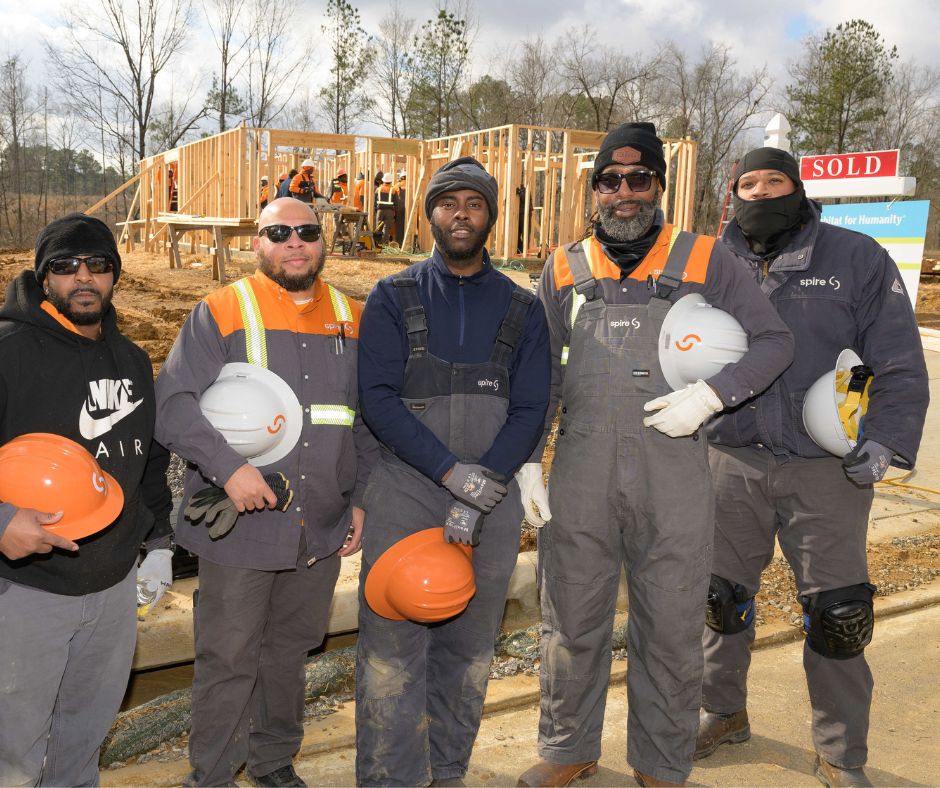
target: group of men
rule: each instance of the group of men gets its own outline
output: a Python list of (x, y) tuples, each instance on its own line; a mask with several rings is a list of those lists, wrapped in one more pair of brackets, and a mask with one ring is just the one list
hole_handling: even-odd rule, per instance
[[(807, 631), (804, 662), (810, 689), (817, 775), (825, 785), (863, 785), (872, 679), (863, 654), (874, 621), (864, 545), (873, 486), (893, 463), (913, 467), (928, 402), (926, 371), (913, 313), (895, 264), (874, 240), (821, 222), (818, 205), (806, 198), (793, 157), (764, 147), (742, 158), (734, 184), (735, 219), (720, 242), (666, 224), (659, 206), (667, 182), (663, 146), (651, 123), (629, 123), (608, 133), (596, 158), (592, 180), (598, 215), (584, 238), (559, 246), (544, 266), (537, 297), (494, 269), (484, 245), (498, 215), (497, 182), (468, 156), (443, 165), (431, 178), (422, 204), (436, 244), (431, 257), (379, 282), (363, 307), (321, 279), (325, 255), (308, 167), (289, 181), (297, 199), (272, 199), (258, 217), (257, 272), (209, 294), (190, 314), (153, 387), (147, 356), (118, 332), (110, 297), (122, 265), (112, 234), (98, 220), (75, 214), (49, 224), (37, 242), (35, 267), (12, 282), (0, 318), (0, 443), (27, 432), (53, 432), (81, 443), (122, 485), (127, 503), (116, 524), (78, 545), (42, 527), (62, 515), (0, 504), (0, 671), (0, 784), (86, 784), (96, 782), (98, 748), (118, 707), (134, 647), (134, 576), (143, 590), (167, 587), (170, 499), (164, 478), (168, 448), (188, 462), (175, 539), (200, 558), (189, 785), (230, 785), (242, 766), (257, 785), (304, 785), (291, 763), (303, 737), (304, 657), (322, 641), (341, 558), (362, 549), (361, 589), (385, 552), (417, 532), (443, 526), (443, 539), (471, 544), (476, 593), (459, 615), (435, 624), (384, 617), (360, 594), (356, 690), (358, 785), (462, 785), (481, 718), (489, 670), (524, 517), (538, 527), (542, 628), (540, 760), (519, 777), (520, 786), (561, 786), (594, 773), (600, 752), (618, 580), (624, 566), (630, 590), (628, 760), (640, 785), (684, 785), (695, 759), (749, 737), (746, 681), (758, 583), (778, 537), (797, 578)], [(671, 305), (690, 293), (733, 316), (747, 335), (747, 351), (711, 376), (673, 391), (660, 364), (658, 338)], [(288, 420), (294, 441), (267, 463), (254, 463), (207, 414), (203, 398), (230, 368), (247, 388), (273, 377), (297, 406)], [(812, 442), (800, 417), (805, 393), (848, 347), (873, 371), (863, 436), (844, 458), (833, 457)], [(540, 460), (556, 415), (559, 427), (547, 491)], [(104, 403), (92, 395), (104, 379), (123, 384), (126, 396)], [(807, 290), (807, 278), (841, 283), (839, 288)], [(92, 403), (110, 405), (110, 413), (91, 415)], [(145, 536), (149, 556), (134, 569)]]

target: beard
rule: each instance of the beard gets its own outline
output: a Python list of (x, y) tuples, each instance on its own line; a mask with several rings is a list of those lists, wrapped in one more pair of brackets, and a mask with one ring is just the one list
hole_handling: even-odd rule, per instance
[(320, 256), (311, 269), (305, 273), (291, 275), (286, 273), (283, 269), (275, 270), (272, 261), (260, 251), (257, 253), (260, 271), (288, 292), (302, 292), (313, 286), (325, 262), (326, 256), (325, 246), (321, 246)]
[[(633, 241), (644, 235), (652, 226), (656, 210), (659, 205), (660, 197), (658, 197), (652, 202), (630, 199), (619, 200), (609, 205), (600, 205), (598, 211), (600, 223), (606, 233), (617, 240), (624, 241)], [(628, 204), (634, 204), (638, 206), (638, 211), (635, 216), (625, 219), (616, 215), (616, 208)]]
[[(47, 300), (64, 316), (76, 326), (87, 325), (93, 325), (101, 322), (103, 316), (111, 305), (112, 290), (103, 295), (93, 288), (85, 287), (76, 287), (66, 294), (62, 294), (50, 287), (46, 295)], [(96, 308), (88, 307), (82, 307), (72, 308), (71, 303), (72, 298), (81, 293), (93, 293), (100, 298), (100, 306)]]
[(479, 232), (469, 240), (468, 246), (461, 248), (455, 248), (449, 244), (444, 230), (432, 221), (430, 225), (431, 232), (437, 246), (441, 253), (447, 260), (457, 263), (468, 261), (474, 259), (484, 247), (490, 228)]

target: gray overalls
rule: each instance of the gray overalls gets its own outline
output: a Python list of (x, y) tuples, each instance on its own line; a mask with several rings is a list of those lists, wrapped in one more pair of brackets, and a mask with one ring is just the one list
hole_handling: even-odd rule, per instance
[(543, 615), (539, 749), (541, 757), (561, 764), (599, 759), (610, 665), (612, 628), (621, 566), (626, 568), (630, 602), (628, 632), (628, 763), (652, 777), (681, 783), (691, 770), (701, 692), (703, 604), (708, 585), (714, 509), (706, 445), (702, 431), (676, 440), (642, 424), (644, 402), (670, 392), (659, 365), (657, 347), (661, 324), (671, 305), (672, 292), (680, 285), (695, 236), (680, 232), (647, 304), (605, 304), (580, 244), (566, 248), (576, 294), (567, 365), (562, 388), (562, 409), (549, 490), (553, 519), (538, 533)]
[[(496, 635), (502, 618), (509, 579), (516, 564), (523, 511), (517, 482), (510, 480), (506, 497), (485, 518), (478, 547), (473, 548), (476, 593), (463, 614), (434, 626), (386, 619), (372, 612), (361, 593), (371, 566), (387, 548), (416, 531), (442, 526), (452, 498), (449, 492), (383, 447), (381, 461), (371, 475), (364, 499), (366, 513), (360, 586), (358, 653), (356, 682), (357, 776), (358, 785), (428, 785), (430, 781), (464, 776), (480, 722)], [(509, 398), (509, 362), (520, 335), (526, 311), (535, 296), (517, 287), (488, 362), (474, 364), (450, 363), (428, 353), (428, 322), (413, 278), (395, 279), (409, 337), (409, 354), (405, 368), (402, 401), (462, 462), (476, 462), (490, 447), (507, 418)]]

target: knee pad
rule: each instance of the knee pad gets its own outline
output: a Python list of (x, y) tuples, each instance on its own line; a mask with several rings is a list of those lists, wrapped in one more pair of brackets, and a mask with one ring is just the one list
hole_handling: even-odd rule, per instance
[(755, 602), (753, 597), (748, 595), (746, 589), (739, 584), (733, 584), (725, 578), (712, 574), (708, 591), (706, 607), (706, 625), (712, 630), (721, 634), (736, 634), (744, 631), (752, 625), (755, 614)]
[(802, 597), (804, 631), (811, 649), (825, 658), (848, 659), (861, 654), (872, 639), (874, 618), (872, 602), (875, 586), (865, 583), (826, 591)]

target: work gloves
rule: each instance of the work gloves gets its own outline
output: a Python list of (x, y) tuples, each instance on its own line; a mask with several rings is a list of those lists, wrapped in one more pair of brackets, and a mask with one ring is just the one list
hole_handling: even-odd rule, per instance
[(140, 616), (145, 615), (161, 598), (165, 592), (172, 584), (172, 561), (173, 553), (171, 549), (163, 548), (149, 551), (137, 569), (137, 584), (136, 588), (138, 612)]
[[(193, 523), (204, 522), (209, 528), (210, 538), (217, 539), (223, 537), (231, 530), (240, 514), (235, 505), (222, 488), (211, 486), (194, 493), (184, 512), (185, 517)], [(273, 508), (282, 512), (287, 510), (293, 498), (293, 492), (286, 477), (280, 471), (262, 476), (278, 498)]]
[(478, 464), (465, 464), (458, 461), (451, 470), (447, 479), (442, 481), (442, 485), (459, 501), (484, 513), (488, 513), (500, 502), (507, 492), (507, 488), (497, 481), (497, 475), (492, 471)]
[(451, 503), (447, 511), (444, 528), (445, 541), (449, 543), (457, 543), (475, 546), (479, 544), (479, 534), (483, 521), (483, 516), (481, 512), (455, 499)]
[(704, 381), (699, 380), (685, 388), (647, 402), (643, 407), (646, 412), (659, 411), (653, 415), (644, 418), (643, 423), (645, 427), (652, 427), (672, 438), (687, 436), (697, 431), (707, 419), (724, 408), (722, 401)]
[(887, 447), (872, 440), (861, 440), (854, 449), (843, 458), (843, 467), (848, 478), (856, 484), (860, 486), (872, 484), (882, 479), (885, 475), (894, 456), (894, 452)]
[(543, 483), (542, 468), (540, 463), (526, 463), (520, 467), (515, 476), (519, 484), (526, 521), (537, 528), (543, 526), (552, 516), (549, 507), (548, 493)]

